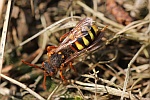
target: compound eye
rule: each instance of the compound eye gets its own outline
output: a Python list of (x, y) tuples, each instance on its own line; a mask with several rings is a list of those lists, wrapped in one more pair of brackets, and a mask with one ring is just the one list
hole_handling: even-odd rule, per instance
[(44, 67), (48, 67), (49, 65), (49, 63), (47, 62), (43, 62)]

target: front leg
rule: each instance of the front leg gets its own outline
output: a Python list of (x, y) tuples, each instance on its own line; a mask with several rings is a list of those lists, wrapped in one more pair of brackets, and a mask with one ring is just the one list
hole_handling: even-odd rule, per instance
[(50, 51), (57, 48), (56, 46), (47, 46), (47, 52), (51, 52)]
[(45, 71), (44, 73), (44, 77), (42, 87), (43, 85), (44, 90), (46, 90), (46, 78), (48, 75)]
[(54, 46), (48, 46), (47, 49), (47, 53), (48, 57), (52, 56), (50, 55), (54, 53), (54, 50), (58, 47)]

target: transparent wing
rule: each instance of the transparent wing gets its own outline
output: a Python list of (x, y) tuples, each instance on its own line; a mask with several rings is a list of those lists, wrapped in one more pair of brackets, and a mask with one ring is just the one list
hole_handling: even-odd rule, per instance
[(65, 48), (77, 40), (77, 38), (86, 35), (82, 33), (85, 31), (91, 30), (90, 29), (92, 25), (93, 21), (92, 19), (87, 17), (88, 18), (85, 18), (78, 23), (75, 28), (72, 29), (68, 34), (68, 35), (62, 42), (55, 51), (56, 52), (60, 51), (60, 50)]
[(101, 47), (105, 45), (105, 43), (103, 43), (101, 39), (104, 35), (103, 31), (101, 34), (100, 32), (100, 34), (96, 40), (95, 40), (93, 44), (86, 48), (81, 51), (77, 52), (76, 52), (66, 59), (64, 63), (65, 64), (71, 61), (78, 56), (83, 53), (87, 52), (88, 51), (89, 52), (94, 51)]

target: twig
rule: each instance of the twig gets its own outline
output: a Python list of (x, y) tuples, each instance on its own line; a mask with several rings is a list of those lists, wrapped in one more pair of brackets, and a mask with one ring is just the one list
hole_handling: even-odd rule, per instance
[[(114, 87), (122, 89), (122, 87), (108, 80), (107, 80), (97, 77), (97, 81), (101, 81), (108, 84), (110, 86), (114, 86)], [(95, 79), (95, 77), (91, 75), (85, 74), (81, 76), (89, 78), (91, 78)]]
[[(107, 41), (106, 44), (108, 44), (113, 40), (116, 38), (117, 38), (123, 33), (136, 27), (140, 25), (146, 24), (150, 22), (149, 20), (147, 21), (145, 21), (141, 22), (139, 21), (133, 22), (129, 24), (120, 31), (118, 33), (117, 32), (115, 36)], [(139, 22), (141, 23), (136, 24), (135, 23), (137, 22)], [(135, 24), (135, 25), (131, 26), (133, 23)], [(140, 38), (141, 37), (137, 38), (140, 39)], [(130, 27), (129, 28), (129, 26), (130, 26)], [(135, 35), (134, 36), (135, 38)]]
[[(32, 40), (45, 32), (49, 30), (50, 32), (50, 29), (64, 21), (72, 18), (72, 17), (68, 17), (63, 19), (62, 19), (59, 21), (58, 21), (44, 29), (33, 36), (31, 37), (19, 44), (19, 46), (22, 46)], [(73, 17), (74, 18), (79, 18), (80, 19), (82, 17), (74, 16)]]
[(38, 76), (38, 77), (35, 81), (35, 82), (28, 87), (32, 88), (30, 87), (36, 88), (37, 84), (39, 83), (42, 78), (42, 76)]
[(0, 76), (15, 84), (19, 86), (27, 91), (34, 96), (40, 100), (45, 100), (45, 99), (35, 92), (29, 88), (25, 85), (21, 83), (20, 82), (13, 79), (9, 77), (2, 74), (0, 74)]
[(93, 71), (94, 73), (93, 74), (95, 82), (95, 96), (94, 100), (97, 100), (97, 80), (98, 82), (97, 77), (98, 79), (97, 73), (99, 73), (99, 71), (96, 71), (94, 67)]
[(5, 95), (10, 95), (11, 93), (10, 89), (2, 87), (0, 87), (0, 91), (1, 89), (0, 94)]
[[(144, 21), (143, 23), (140, 23), (131, 27), (126, 26), (129, 28), (127, 29), (125, 27), (125, 31), (123, 28), (124, 28), (124, 26), (113, 21), (105, 17), (104, 18), (104, 14), (100, 12), (97, 12), (92, 9), (85, 4), (80, 1), (77, 1), (77, 4), (84, 8), (85, 10), (91, 13), (96, 16), (100, 19), (106, 23), (107, 23), (117, 28), (122, 29), (124, 30), (120, 31), (119, 34), (123, 34), (122, 33), (127, 31), (127, 30), (131, 30), (130, 35), (131, 33), (132, 32), (132, 33), (136, 33), (134, 32), (131, 31), (135, 31), (137, 31), (132, 29), (140, 25), (141, 24), (141, 25), (144, 24), (149, 23), (150, 21), (148, 20)], [(132, 25), (134, 23), (135, 25), (135, 22), (133, 22), (129, 25)], [(116, 35), (115, 38), (116, 38), (120, 35)], [(140, 38), (139, 36), (137, 39)], [(114, 38), (111, 39), (114, 40)], [(137, 22), (139, 22), (138, 20)]]
[[(121, 96), (122, 91), (114, 88), (102, 85), (97, 84), (97, 93), (103, 93), (101, 92), (106, 93), (108, 93), (112, 95), (119, 96)], [(95, 91), (95, 83), (83, 83), (85, 82), (70, 80), (74, 82), (73, 83), (77, 84), (78, 86), (78, 88), (85, 90), (87, 90), (94, 93)], [(125, 92), (125, 95), (123, 95), (127, 98), (129, 98), (129, 93)], [(73, 86), (69, 85), (66, 87), (71, 88), (76, 88)]]
[[(5, 96), (8, 96), (14, 100), (20, 100), (16, 97), (19, 97), (23, 95), (19, 92), (14, 91), (16, 90), (12, 90), (9, 88), (1, 87), (0, 85), (0, 91), (1, 89), (0, 94), (1, 94)], [(2, 99), (2, 98), (1, 97), (1, 99)]]
[(35, 14), (34, 3), (33, 2), (35, 1), (31, 0), (30, 1), (32, 14), (33, 17)]
[(105, 15), (100, 12), (95, 11), (89, 7), (85, 4), (80, 1), (77, 1), (77, 4), (84, 8), (85, 10), (91, 13), (95, 16), (96, 16), (100, 19), (107, 23), (120, 29), (124, 28), (124, 26), (113, 21), (108, 19), (105, 17), (103, 16)]
[[(42, 55), (46, 46), (47, 41), (48, 39), (47, 34), (41, 34), (43, 35), (42, 39), (43, 38), (42, 44), (42, 48), (41, 46), (42, 50), (40, 52), (32, 62), (33, 64), (37, 62)], [(43, 27), (46, 28), (47, 24), (46, 26), (46, 21), (43, 15), (41, 17), (41, 22)]]
[(123, 100), (125, 91), (126, 91), (127, 84), (129, 79), (130, 68), (131, 66), (139, 55), (142, 51), (147, 45), (142, 45), (142, 46), (132, 59), (129, 63), (127, 68), (125, 80), (124, 82), (123, 91), (121, 95), (121, 99), (119, 100)]
[[(6, 39), (7, 31), (10, 17), (10, 12), (12, 4), (12, 0), (8, 0), (8, 4), (6, 14), (5, 16), (3, 28), (1, 41), (0, 48), (0, 75), (1, 73), (3, 62), (4, 51)], [(0, 78), (1, 80), (1, 76)]]
[(80, 87), (79, 89), (77, 85), (72, 83), (73, 86), (76, 87), (79, 92), (79, 93), (83, 100), (85, 100), (85, 98), (81, 90), (80, 91)]
[[(149, 68), (150, 65), (148, 64), (144, 64), (136, 67), (130, 68), (130, 71), (140, 70), (140, 72), (141, 72)], [(125, 74), (123, 73), (127, 71), (127, 70), (126, 68), (124, 71), (119, 71), (117, 75)], [(114, 77), (111, 79), (110, 78), (111, 82), (116, 82), (114, 81), (118, 78)]]
[(0, 0), (0, 6), (1, 4), (0, 9), (0, 19), (2, 19), (2, 16), (3, 8), (5, 4), (5, 1), (7, 0)]
[(51, 99), (53, 95), (60, 86), (62, 83), (61, 81), (58, 86), (57, 84), (57, 88), (56, 86), (55, 88), (52, 92), (48, 97), (47, 100), (51, 100)]
[(142, 96), (149, 92), (150, 88), (150, 80), (149, 83), (146, 87), (142, 92)]

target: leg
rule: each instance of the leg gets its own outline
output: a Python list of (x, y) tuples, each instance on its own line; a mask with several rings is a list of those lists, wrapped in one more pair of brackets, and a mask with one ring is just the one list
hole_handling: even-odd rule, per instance
[(34, 64), (32, 64), (22, 60), (23, 63), (25, 64), (33, 67), (36, 68), (43, 70), (44, 69)]
[(101, 29), (101, 32), (104, 32), (107, 28), (109, 26), (105, 26), (105, 27)]
[(64, 76), (63, 75), (63, 74), (61, 69), (59, 74), (61, 78), (63, 81), (66, 80)]
[(47, 48), (47, 52), (49, 52), (53, 49), (56, 49), (58, 47), (54, 46), (48, 46)]
[(77, 72), (73, 65), (72, 66), (72, 62), (69, 62), (69, 64), (70, 68), (74, 70), (76, 72)]
[(60, 42), (66, 37), (68, 36), (69, 32), (68, 32), (64, 34), (60, 37)]
[[(50, 55), (53, 54), (54, 49), (58, 48), (55, 46), (48, 46), (47, 49), (47, 53), (48, 57), (52, 56)], [(53, 50), (53, 51), (52, 52), (52, 50)]]
[(61, 66), (60, 65), (59, 74), (60, 76), (63, 81), (63, 83), (64, 81), (66, 85), (67, 82), (64, 76), (63, 75), (63, 71), (65, 68), (63, 62)]
[(60, 70), (59, 74), (64, 84), (67, 84), (67, 81), (63, 75), (62, 70)]
[(46, 90), (46, 81), (47, 73), (45, 71), (44, 73), (43, 86), (44, 90)]

